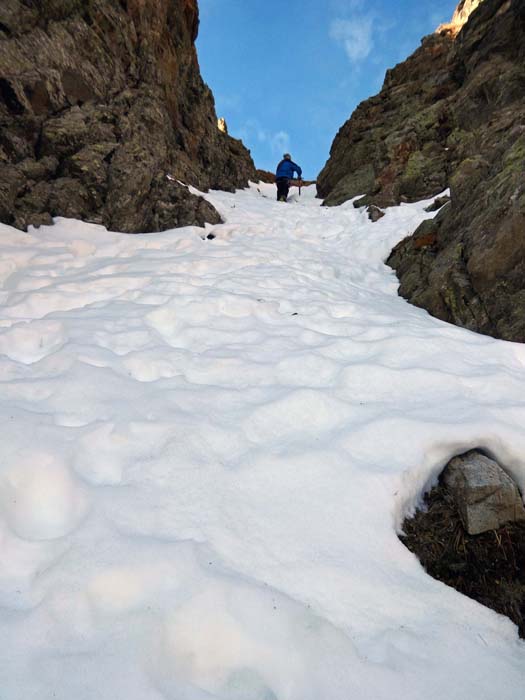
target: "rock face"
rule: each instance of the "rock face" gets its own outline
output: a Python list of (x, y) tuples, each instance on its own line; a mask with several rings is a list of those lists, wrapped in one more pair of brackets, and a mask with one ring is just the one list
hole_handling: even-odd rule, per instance
[(340, 203), (358, 195), (366, 195), (361, 203), (385, 206), (434, 196), (450, 186), (452, 202), (440, 211), (433, 224), (425, 223), (424, 230), (399, 244), (388, 261), (400, 277), (400, 294), (439, 318), (495, 337), (525, 342), (525, 181), (522, 174), (525, 155), (525, 4), (522, 0), (465, 0), (459, 4), (454, 21), (423, 41), (421, 47), (406, 61), (387, 73), (381, 93), (360, 105), (335, 139), (330, 159), (318, 179), (318, 191), (328, 205)]
[(453, 459), (447, 467), (444, 478), (445, 484), (452, 494), (466, 530), (470, 535), (476, 535), (490, 530), (494, 530), (509, 522), (525, 521), (525, 509), (522, 498), (515, 483), (496, 462), (477, 451), (471, 451)]
[(250, 155), (241, 143), (218, 130), (212, 93), (201, 78), (194, 44), (198, 28), (197, 0), (2, 0), (0, 7), (0, 221), (25, 229), (30, 224), (39, 224), (59, 215), (102, 223), (112, 230), (131, 232), (157, 231), (181, 225), (220, 221), (217, 211), (201, 198), (192, 195), (178, 180), (202, 189), (215, 188), (231, 190), (245, 185), (256, 174)]
[(417, 51), (408, 60), (387, 72), (383, 88), (380, 94), (360, 104), (351, 117), (340, 130), (333, 143), (329, 160), (317, 179), (318, 194), (329, 205), (337, 205), (359, 195), (368, 195), (362, 203), (386, 206), (397, 204), (403, 199), (414, 201), (428, 195), (436, 194), (446, 188), (448, 178), (447, 167), (448, 157), (443, 145), (450, 128), (447, 114), (439, 109), (439, 102), (454, 92), (456, 86), (448, 70), (448, 58), (453, 42), (450, 35), (427, 37)]

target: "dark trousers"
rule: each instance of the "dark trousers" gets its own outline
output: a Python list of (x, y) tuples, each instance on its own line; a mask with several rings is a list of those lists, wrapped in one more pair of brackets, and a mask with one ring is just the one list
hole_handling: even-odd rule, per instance
[(289, 179), (284, 177), (276, 178), (277, 192), (277, 198), (278, 202), (282, 198), (287, 199), (289, 191)]

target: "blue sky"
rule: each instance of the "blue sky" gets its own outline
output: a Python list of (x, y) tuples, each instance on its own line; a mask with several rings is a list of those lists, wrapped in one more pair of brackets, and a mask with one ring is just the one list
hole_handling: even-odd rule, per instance
[(338, 130), (360, 102), (380, 90), (386, 69), (405, 59), (418, 46), (422, 37), (431, 32), (442, 22), (450, 21), (458, 0), (199, 0), (201, 23), (197, 45), (202, 75), (214, 93), (218, 116), (225, 116), (231, 135), (242, 139), (251, 152), (257, 166), (272, 171), (284, 151), (290, 151), (293, 157), (303, 168), (305, 177), (314, 179), (328, 158), (330, 146)]

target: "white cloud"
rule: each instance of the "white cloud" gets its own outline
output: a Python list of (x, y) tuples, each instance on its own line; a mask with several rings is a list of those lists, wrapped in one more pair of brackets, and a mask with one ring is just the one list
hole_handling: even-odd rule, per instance
[(270, 146), (273, 155), (281, 156), (284, 153), (290, 150), (290, 137), (288, 133), (283, 130), (273, 133), (260, 128), (258, 135), (259, 142), (268, 143)]
[(256, 141), (268, 147), (271, 155), (276, 157), (281, 158), (284, 153), (290, 151), (290, 136), (286, 131), (282, 130), (274, 132), (265, 128), (255, 119), (248, 119), (241, 128), (236, 131), (235, 136), (242, 139), (244, 143), (248, 146)]
[(354, 17), (350, 19), (337, 19), (333, 20), (330, 26), (330, 37), (342, 46), (351, 62), (356, 63), (367, 58), (371, 52), (374, 46), (373, 33), (373, 18), (370, 16)]
[(345, 14), (349, 12), (361, 11), (365, 4), (365, 0), (331, 0), (330, 3), (332, 11), (336, 14)]
[(239, 112), (242, 105), (242, 101), (240, 95), (232, 94), (218, 94), (215, 96), (216, 110), (219, 113), (218, 116), (226, 116), (232, 112)]
[(199, 5), (199, 13), (201, 18), (207, 17), (211, 15), (218, 7), (216, 0), (200, 0)]

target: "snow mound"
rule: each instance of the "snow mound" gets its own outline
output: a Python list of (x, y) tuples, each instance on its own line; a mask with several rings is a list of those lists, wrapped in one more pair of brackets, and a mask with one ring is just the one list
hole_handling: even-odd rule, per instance
[(64, 537), (74, 529), (86, 514), (88, 507), (86, 498), (67, 466), (56, 459), (53, 454), (31, 449), (21, 449), (6, 468), (2, 469), (0, 477), (0, 511), (11, 530), (22, 539), (33, 540), (46, 540)]

